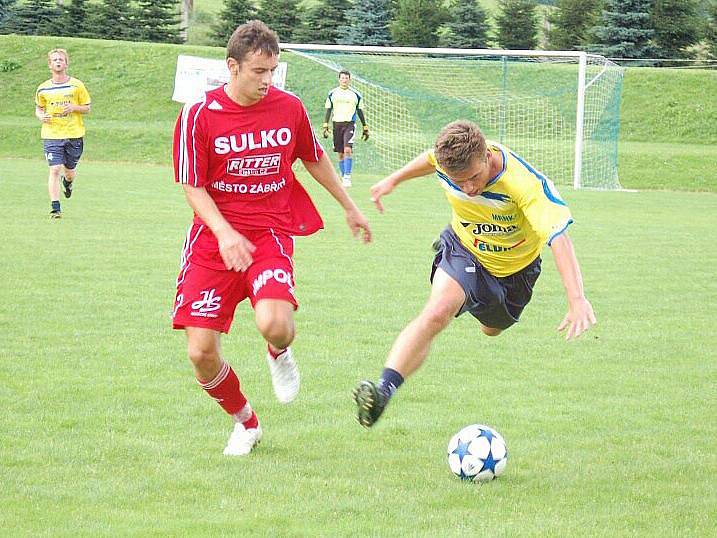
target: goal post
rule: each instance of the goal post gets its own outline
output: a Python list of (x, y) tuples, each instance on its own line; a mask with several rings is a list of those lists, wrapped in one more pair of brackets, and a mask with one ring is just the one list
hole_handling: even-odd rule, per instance
[(578, 188), (621, 189), (617, 171), (617, 144), (620, 122), (620, 104), (624, 69), (604, 57), (579, 51), (551, 51), (385, 47), (299, 44), (281, 44), (283, 59), (293, 65), (286, 87), (302, 96), (315, 122), (323, 122), (324, 100), (329, 90), (337, 85), (337, 73), (344, 68), (352, 73), (352, 86), (362, 94), (370, 135), (369, 142), (353, 144), (358, 170), (385, 173), (403, 165), (421, 151), (431, 147), (439, 130), (444, 124), (457, 119), (470, 119), (479, 124), (488, 138), (510, 147), (557, 183)]

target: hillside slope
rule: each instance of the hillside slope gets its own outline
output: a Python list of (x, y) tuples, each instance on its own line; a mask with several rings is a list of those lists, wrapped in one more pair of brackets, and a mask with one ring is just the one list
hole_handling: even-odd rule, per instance
[[(18, 64), (19, 68), (9, 71), (0, 71), (0, 100), (3, 104), (0, 119), (0, 157), (18, 157), (35, 158), (39, 156), (39, 126), (33, 114), (33, 97), (37, 85), (49, 77), (45, 59), (47, 51), (56, 46), (66, 47), (71, 57), (70, 72), (85, 82), (92, 96), (93, 110), (87, 121), (89, 131), (86, 159), (170, 163), (171, 132), (180, 106), (171, 100), (177, 55), (181, 53), (221, 59), (225, 53), (221, 48), (41, 37), (0, 36), (0, 63)], [(717, 190), (715, 174), (717, 167), (717, 100), (710, 97), (717, 94), (717, 72), (634, 68), (627, 71), (622, 101), (621, 152), (621, 179), (624, 186), (639, 188), (677, 188)], [(315, 122), (321, 122), (324, 87), (332, 81), (318, 81), (296, 64), (297, 60), (287, 53), (282, 59), (289, 62), (289, 87), (304, 99)], [(663, 171), (645, 184), (645, 167), (652, 167), (661, 159), (665, 165)], [(664, 159), (671, 156), (678, 160), (668, 162)]]

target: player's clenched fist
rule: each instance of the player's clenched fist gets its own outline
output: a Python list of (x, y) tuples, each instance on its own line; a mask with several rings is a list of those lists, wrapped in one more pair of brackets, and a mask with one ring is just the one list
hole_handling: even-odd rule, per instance
[(365, 141), (367, 141), (369, 137), (369, 129), (367, 125), (363, 125), (362, 139)]
[(328, 123), (323, 123), (322, 128), (322, 135), (325, 139), (329, 137), (329, 127)]

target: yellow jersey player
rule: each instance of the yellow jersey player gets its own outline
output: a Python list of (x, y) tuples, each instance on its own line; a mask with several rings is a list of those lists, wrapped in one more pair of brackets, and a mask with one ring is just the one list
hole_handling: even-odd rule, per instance
[(60, 204), (60, 180), (62, 183), (65, 198), (69, 198), (72, 194), (73, 182), (76, 176), (76, 168), (83, 150), (83, 139), (85, 132), (82, 115), (90, 112), (91, 105), (89, 93), (81, 81), (67, 74), (70, 58), (64, 49), (53, 49), (48, 54), (48, 66), (51, 72), (51, 78), (39, 85), (35, 97), (35, 115), (42, 124), (41, 134), (45, 156), (49, 166), (48, 190), (51, 203), (50, 218), (60, 218), (62, 214)]
[(334, 151), (338, 153), (339, 159), (339, 167), (342, 178), (342, 182), (345, 187), (351, 187), (351, 178), (353, 158), (352, 148), (355, 136), (356, 120), (360, 119), (363, 127), (362, 138), (365, 142), (369, 137), (369, 131), (362, 108), (362, 95), (357, 91), (350, 87), (351, 75), (349, 71), (343, 70), (339, 72), (339, 86), (330, 91), (325, 102), (325, 117), (322, 130), (324, 139), (329, 137), (329, 121), (333, 114), (333, 141)]
[(468, 311), (479, 321), (482, 332), (489, 336), (496, 336), (516, 322), (529, 301), (541, 268), (540, 252), (546, 243), (551, 247), (568, 300), (568, 312), (558, 327), (560, 331), (567, 329), (566, 339), (576, 338), (596, 322), (592, 307), (584, 294), (580, 268), (566, 230), (572, 222), (571, 213), (552, 183), (523, 159), (506, 147), (486, 140), (476, 124), (466, 121), (457, 121), (447, 125), (439, 134), (433, 150), (424, 153), (371, 188), (371, 196), (379, 211), (383, 211), (381, 199), (404, 181), (435, 172), (452, 209), (452, 221), (434, 245), (436, 252), (431, 273), (432, 290), (423, 311), (401, 332), (393, 345), (378, 384), (364, 379), (353, 392), (358, 409), (358, 421), (367, 428), (376, 422), (393, 394), (406, 378), (418, 369), (426, 358), (432, 341), (456, 317)]

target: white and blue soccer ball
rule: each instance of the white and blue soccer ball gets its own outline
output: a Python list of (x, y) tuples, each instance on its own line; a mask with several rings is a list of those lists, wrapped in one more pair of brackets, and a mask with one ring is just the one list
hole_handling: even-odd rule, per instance
[(507, 465), (508, 457), (507, 446), (502, 436), (495, 430), (488, 426), (480, 424), (473, 424), (464, 428), (451, 438), (447, 449), (449, 466), (452, 472), (462, 479), (483, 482), (490, 481), (504, 472)]

